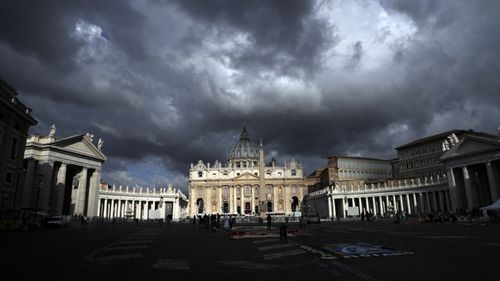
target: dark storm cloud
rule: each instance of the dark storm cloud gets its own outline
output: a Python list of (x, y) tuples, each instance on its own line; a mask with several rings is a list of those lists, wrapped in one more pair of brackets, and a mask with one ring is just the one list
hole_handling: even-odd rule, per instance
[(249, 34), (251, 45), (244, 48), (241, 52), (229, 54), (233, 59), (233, 63), (237, 68), (266, 69), (272, 68), (290, 75), (296, 74), (296, 68), (305, 68), (308, 74), (314, 71), (321, 61), (321, 53), (325, 48), (330, 47), (336, 43), (336, 38), (326, 21), (315, 17), (314, 12), (319, 6), (313, 1), (307, 1), (295, 0), (291, 1), (279, 0), (268, 1), (264, 0), (252, 1), (221, 1), (217, 0), (203, 1), (190, 0), (188, 1), (177, 1), (179, 7), (194, 19), (198, 20), (211, 27), (221, 28), (221, 32), (231, 35), (238, 34)]
[[(110, 159), (104, 170), (105, 179), (113, 183), (148, 182), (148, 174), (135, 182), (126, 171), (142, 163), (139, 172), (164, 165), (165, 177), (177, 184), (184, 184), (190, 162), (224, 160), (245, 122), (254, 141), (263, 140), (268, 157), (276, 156), (280, 162), (294, 158), (305, 163), (306, 174), (326, 163), (325, 157), (333, 153), (388, 158), (395, 157), (393, 148), (413, 139), (455, 128), (474, 129), (490, 132), (496, 127), (500, 101), (500, 43), (498, 3), (478, 1), (382, 1), (382, 8), (375, 2), (264, 1), (153, 1), (135, 2), (113, 1), (68, 1), (5, 2), (0, 12), (0, 74), (19, 90), (21, 99), (32, 108), (40, 123), (31, 131), (46, 134), (51, 123), (56, 123), (59, 136), (90, 132), (105, 140), (104, 151)], [(388, 14), (383, 23), (370, 22), (370, 8), (373, 15)], [(107, 34), (74, 33), (78, 24), (89, 33), (94, 28)], [(350, 16), (351, 11), (362, 11), (364, 21)], [(398, 26), (411, 26), (399, 32)], [(328, 9), (342, 11), (333, 15)]]

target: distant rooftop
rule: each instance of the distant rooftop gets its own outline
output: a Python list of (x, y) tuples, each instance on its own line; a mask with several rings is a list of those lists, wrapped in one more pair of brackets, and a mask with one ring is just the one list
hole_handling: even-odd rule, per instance
[(333, 157), (342, 158), (346, 158), (355, 159), (364, 160), (381, 161), (385, 161), (389, 162), (390, 160), (381, 159), (365, 157), (352, 156), (336, 155), (331, 155), (327, 157), (328, 159)]
[(454, 133), (455, 134), (459, 137), (464, 136), (462, 135), (467, 134), (485, 138), (488, 139), (495, 139), (498, 137), (497, 136), (489, 134), (482, 132), (478, 132), (471, 130), (473, 129), (465, 130), (460, 130), (457, 129), (445, 132), (434, 135), (419, 139), (413, 141), (395, 148), (397, 150), (411, 147), (417, 145), (438, 140), (443, 139), (450, 135)]

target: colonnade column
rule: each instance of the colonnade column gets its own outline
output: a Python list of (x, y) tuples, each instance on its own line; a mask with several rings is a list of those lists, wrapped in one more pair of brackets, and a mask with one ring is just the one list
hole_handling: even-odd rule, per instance
[(407, 210), (408, 214), (412, 214), (412, 209), (410, 203), (410, 198), (409, 200), (410, 194), (406, 194), (406, 196)]
[(114, 199), (110, 199), (108, 200), (109, 202), (109, 216), (107, 217), (111, 218), (114, 217)]
[(431, 191), (432, 197), (433, 201), (432, 199), (433, 205), (433, 211), (437, 211), (438, 208), (437, 205), (436, 191), (432, 191), (432, 193)]
[(487, 162), (486, 164), (488, 181), (490, 190), (491, 199), (492, 203), (496, 202), (498, 195), (497, 184), (496, 186), (494, 171), (491, 162)]
[(376, 208), (375, 197), (371, 197), (372, 204), (373, 208), (371, 212), (372, 214), (376, 215), (377, 211)]
[(379, 198), (379, 210), (380, 216), (383, 216), (384, 214), (382, 203), (382, 196), (377, 197)]
[(413, 201), (413, 206), (414, 210), (413, 208), (414, 213), (418, 213), (418, 209), (417, 196), (415, 193), (412, 193)]
[(442, 211), (446, 211), (444, 204), (444, 200), (443, 196), (445, 196), (445, 191), (438, 191), (439, 197), (440, 208), (438, 208)]
[(107, 216), (108, 206), (107, 208), (108, 203), (108, 199), (106, 197), (104, 200), (103, 213), (103, 217), (106, 218)]
[(430, 192), (426, 192), (426, 198), (427, 206), (428, 210), (426, 211), (431, 212), (432, 210), (432, 209), (430, 197)]

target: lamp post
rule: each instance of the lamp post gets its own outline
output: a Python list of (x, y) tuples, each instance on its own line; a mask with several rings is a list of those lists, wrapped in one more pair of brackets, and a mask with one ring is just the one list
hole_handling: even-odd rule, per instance
[(42, 188), (43, 188), (43, 175), (40, 175), (38, 178), (38, 187), (36, 200), (35, 209), (34, 222), (36, 227), (37, 221), (38, 209), (40, 193)]

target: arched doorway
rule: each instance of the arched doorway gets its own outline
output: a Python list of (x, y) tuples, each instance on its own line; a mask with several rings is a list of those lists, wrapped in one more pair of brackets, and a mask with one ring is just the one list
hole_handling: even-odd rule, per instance
[(267, 202), (267, 212), (272, 212), (272, 202)]
[(199, 214), (203, 213), (204, 205), (203, 199), (199, 198), (197, 201), (198, 214)]
[(298, 198), (295, 196), (292, 197), (292, 202), (291, 206), (292, 212), (296, 212), (297, 210), (297, 209), (299, 202)]

